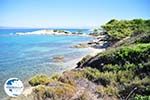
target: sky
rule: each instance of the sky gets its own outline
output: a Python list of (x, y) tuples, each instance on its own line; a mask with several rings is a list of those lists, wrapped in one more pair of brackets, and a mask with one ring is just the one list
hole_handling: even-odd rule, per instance
[(150, 19), (150, 0), (0, 0), (0, 26), (11, 27), (22, 27), (43, 28), (87, 28), (99, 26), (104, 24), (111, 19), (132, 19), (139, 18)]

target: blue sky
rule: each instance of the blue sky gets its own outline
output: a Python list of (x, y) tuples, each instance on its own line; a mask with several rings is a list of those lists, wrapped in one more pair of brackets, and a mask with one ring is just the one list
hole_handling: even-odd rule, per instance
[(113, 18), (118, 19), (127, 19), (142, 18), (149, 19), (150, 17), (150, 10), (149, 3), (150, 5), (150, 0), (0, 0), (0, 26), (19, 27), (40, 27), (45, 28), (49, 27), (62, 28), (86, 28), (90, 27), (99, 26), (103, 24)]

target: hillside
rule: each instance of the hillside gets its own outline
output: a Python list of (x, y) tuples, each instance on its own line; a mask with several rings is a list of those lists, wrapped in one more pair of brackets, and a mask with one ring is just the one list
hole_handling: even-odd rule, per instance
[[(69, 71), (66, 71), (59, 75), (48, 76), (42, 75), (38, 75), (33, 77), (29, 80), (29, 84), (33, 87), (32, 93), (27, 95), (28, 96), (23, 95), (17, 98), (17, 100), (75, 100), (118, 100), (122, 99), (129, 100), (150, 100), (150, 20), (137, 19), (133, 20), (123, 20), (119, 21), (114, 19), (102, 26), (102, 27), (106, 35), (108, 35), (110, 39), (114, 44), (103, 52), (99, 53), (95, 57), (88, 56), (84, 57), (81, 61), (77, 63), (77, 68)], [(96, 33), (97, 35), (101, 35), (101, 33)]]
[[(99, 76), (97, 81), (101, 83), (101, 80), (106, 81), (106, 87), (113, 86), (111, 87), (117, 88), (119, 98), (126, 98), (132, 90), (134, 91), (132, 95), (130, 95), (130, 98), (140, 98), (139, 94), (140, 95), (142, 95), (141, 98), (143, 97), (150, 96), (150, 31), (150, 25), (148, 24), (149, 20), (145, 20), (139, 19), (141, 20), (135, 19), (137, 20), (128, 21), (124, 21), (112, 20), (107, 23), (103, 26), (110, 38), (117, 39), (115, 43), (115, 44), (110, 47), (104, 52), (100, 53), (93, 57), (86, 57), (81, 60), (78, 64), (78, 68), (84, 68), (89, 67), (98, 69), (100, 74), (101, 73), (108, 75), (103, 77)], [(133, 23), (135, 24), (131, 25), (134, 30), (130, 31), (129, 30), (128, 29), (132, 28), (128, 24)], [(128, 30), (128, 33), (125, 32), (127, 31), (119, 31), (117, 30)], [(127, 25), (124, 25), (124, 23), (128, 23)], [(117, 35), (114, 35), (116, 31)], [(147, 99), (142, 99), (144, 100), (149, 100)], [(136, 22), (138, 23), (136, 25), (135, 22)], [(147, 23), (147, 26), (146, 24), (142, 23)], [(140, 100), (142, 100), (141, 99), (137, 99)], [(150, 98), (150, 97), (146, 97), (149, 98)]]

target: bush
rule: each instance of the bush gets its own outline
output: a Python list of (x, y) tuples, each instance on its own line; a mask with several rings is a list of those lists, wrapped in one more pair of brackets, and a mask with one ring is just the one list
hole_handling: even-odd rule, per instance
[(150, 96), (148, 96), (136, 95), (134, 98), (134, 100), (150, 100)]
[(50, 79), (56, 80), (57, 81), (60, 77), (60, 75), (59, 74), (55, 74), (51, 76)]
[(46, 85), (50, 82), (53, 81), (53, 80), (49, 78), (45, 75), (38, 75), (33, 77), (29, 80), (29, 84), (32, 86), (42, 85)]
[(116, 96), (116, 98), (119, 94), (118, 93), (119, 90), (115, 87), (111, 86), (106, 86), (108, 87), (98, 87), (96, 91), (98, 91), (96, 92), (103, 96), (106, 95), (112, 96)]
[(35, 88), (34, 91), (37, 95), (37, 98), (42, 98), (39, 100), (45, 100), (46, 98), (50, 98), (52, 100), (59, 100), (57, 99), (62, 100), (67, 100), (72, 97), (75, 93), (76, 91), (75, 87), (71, 86), (71, 85), (59, 82), (55, 82), (53, 83), (49, 86), (40, 85)]
[[(150, 61), (150, 55), (149, 57), (150, 51), (150, 44), (134, 44), (132, 45), (119, 47), (115, 49), (110, 49), (106, 51), (105, 51), (102, 53), (97, 54), (95, 57), (91, 57), (89, 60), (84, 62), (80, 67), (91, 66), (89, 67), (100, 69), (98, 70), (105, 71), (102, 69), (105, 69), (106, 71), (105, 66), (106, 66), (111, 65), (120, 66), (120, 69), (118, 70), (126, 70), (128, 68), (134, 67), (140, 65), (138, 64), (142, 64)], [(146, 58), (148, 59), (145, 59)]]
[(146, 33), (144, 33), (134, 36), (129, 37), (131, 38), (125, 38), (120, 41), (119, 41), (112, 45), (112, 47), (116, 47), (114, 48), (121, 46), (125, 46), (126, 45), (127, 46), (132, 44), (143, 43), (150, 43), (150, 32)]
[(100, 75), (100, 74), (99, 70), (92, 68), (88, 67), (84, 69), (83, 72), (84, 77), (92, 81), (93, 80), (97, 79)]
[(115, 39), (119, 40), (121, 39), (129, 36), (129, 37), (133, 34), (135, 35), (143, 33), (150, 32), (150, 24), (149, 26), (150, 20), (135, 19), (133, 20), (119, 20), (121, 21), (113, 19), (111, 20), (107, 23), (101, 27), (108, 33), (108, 35)]

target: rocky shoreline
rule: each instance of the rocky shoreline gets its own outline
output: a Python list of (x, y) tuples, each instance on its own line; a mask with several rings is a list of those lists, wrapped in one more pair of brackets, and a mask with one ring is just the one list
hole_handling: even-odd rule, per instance
[[(100, 39), (100, 37), (93, 37), (92, 35), (93, 39), (92, 41), (89, 41), (85, 43), (83, 43), (73, 46), (75, 48), (86, 48), (91, 52), (87, 55), (90, 56), (95, 56), (96, 54), (101, 52), (105, 50), (107, 48), (105, 47), (101, 48), (98, 46), (102, 46), (104, 45), (104, 41), (103, 41), (105, 37), (103, 36), (102, 35)], [(29, 84), (27, 88), (26, 86), (25, 89), (22, 94), (22, 95), (16, 98), (10, 98), (10, 100), (28, 100), (26, 99), (31, 100), (32, 98), (33, 93), (32, 95), (32, 93), (36, 87), (32, 86), (33, 87), (29, 87)], [(57, 57), (53, 57), (53, 61), (56, 62), (60, 63), (64, 61), (64, 56), (55, 56)], [(88, 84), (90, 83), (90, 81), (86, 80), (79, 80), (78, 83), (82, 83), (83, 82), (83, 86), (85, 81), (86, 84)], [(76, 62), (76, 64), (80, 61), (81, 61), (83, 57), (82, 57), (78, 59), (76, 59), (72, 62)], [(76, 96), (72, 97), (72, 100), (76, 98), (80, 95), (80, 93), (78, 94), (77, 92)], [(68, 69), (71, 70), (76, 70), (76, 65), (73, 65), (75, 66), (71, 68), (73, 69)], [(79, 88), (78, 92), (81, 92), (80, 87), (81, 89), (82, 85), (80, 86), (79, 84)], [(84, 89), (88, 88), (86, 86), (85, 87), (83, 90), (84, 92)], [(93, 83), (91, 83), (91, 86), (89, 88), (91, 88)], [(90, 35), (85, 35), (88, 36), (92, 36)], [(91, 93), (93, 91), (92, 89)], [(82, 82), (81, 82), (79, 81), (83, 81)], [(57, 35), (56, 33), (55, 35)], [(78, 35), (77, 33), (76, 35)]]
[[(118, 25), (122, 24), (126, 24), (127, 21), (116, 21), (121, 24), (117, 24), (114, 22), (117, 20), (112, 20), (102, 27), (111, 27), (106, 31), (110, 32), (111, 38), (107, 35), (100, 35), (95, 37), (95, 40), (82, 44), (74, 47), (79, 48), (87, 48), (92, 47), (94, 50), (99, 49), (104, 50), (104, 52), (86, 56), (81, 60), (77, 63), (77, 67), (71, 70), (67, 70), (60, 74), (51, 76), (42, 75), (38, 75), (33, 77), (29, 80), (29, 83), (32, 87), (30, 94), (22, 95), (17, 98), (13, 98), (10, 100), (121, 100), (141, 100), (141, 98), (144, 100), (149, 100), (150, 87), (150, 68), (149, 70), (150, 62), (150, 31), (147, 32), (146, 27), (145, 32), (139, 32), (140, 34), (134, 35), (133, 31), (137, 32), (137, 30), (131, 29), (131, 31), (127, 36), (125, 31), (118, 31), (123, 33), (120, 33), (114, 36), (114, 33), (111, 33), (112, 30), (113, 32), (117, 26), (120, 30), (124, 28), (124, 30), (128, 29), (132, 23), (134, 27), (138, 25), (141, 27), (141, 24), (133, 24), (134, 21), (141, 21), (138, 19), (136, 20), (129, 20), (128, 23), (130, 23), (128, 27), (124, 27), (124, 25), (120, 26)], [(146, 23), (145, 26), (149, 28), (147, 24), (147, 20), (143, 20), (143, 23)], [(62, 59), (61, 57), (57, 59)], [(93, 54), (93, 52), (90, 53)], [(111, 45), (114, 44), (116, 45)]]
[(77, 48), (88, 48), (89, 47), (97, 49), (106, 49), (112, 45), (112, 41), (108, 41), (108, 35), (102, 35), (96, 36), (88, 35), (94, 38), (92, 41), (90, 41), (83, 43), (78, 44), (72, 47)]
[[(98, 42), (102, 40), (102, 38), (98, 38), (94, 37), (95, 38), (91, 41), (87, 41), (89, 42), (79, 44), (75, 46), (72, 47), (79, 48), (86, 48), (91, 52), (87, 55), (90, 56), (94, 56), (98, 53), (102, 52), (107, 48), (102, 47), (104, 48), (96, 48), (97, 45), (97, 47), (101, 45), (101, 47), (104, 43), (103, 41), (99, 43)], [(75, 95), (70, 99), (68, 100), (73, 100), (77, 98), (83, 94), (85, 90), (89, 89), (91, 90), (87, 93), (92, 96), (93, 95), (95, 99), (93, 100), (100, 100), (95, 98), (98, 98), (96, 97), (95, 97), (94, 92), (97, 92), (95, 91), (96, 89), (96, 84), (95, 86), (95, 90), (94, 87), (93, 89), (94, 84), (86, 79), (79, 79), (81, 80), (76, 80), (77, 83), (76, 83), (78, 86), (77, 85), (78, 89), (76, 95)], [(29, 84), (27, 88), (26, 86), (22, 94), (22, 95), (16, 98), (8, 98), (11, 100), (31, 100), (35, 97), (32, 96), (34, 96), (33, 91), (38, 87), (31, 86), (30, 88)], [(75, 59), (72, 63), (76, 62), (74, 63), (76, 63), (75, 65), (73, 64), (71, 65), (73, 65), (75, 66), (70, 69), (67, 69), (71, 71), (71, 70), (74, 71), (78, 70), (78, 71), (82, 69), (76, 69), (77, 63), (83, 59), (83, 57), (86, 57), (84, 56), (80, 58), (79, 59)], [(53, 61), (56, 62), (60, 63), (64, 61), (64, 56), (57, 56), (53, 58)], [(69, 71), (66, 71), (62, 73), (63, 74)], [(90, 100), (90, 99), (91, 98), (92, 99), (91, 97), (89, 96), (90, 97), (89, 99)], [(88, 84), (85, 86), (83, 85)], [(60, 74), (61, 76), (61, 73), (59, 73)], [(81, 89), (82, 87), (82, 91)], [(78, 47), (79, 46), (81, 47)]]

